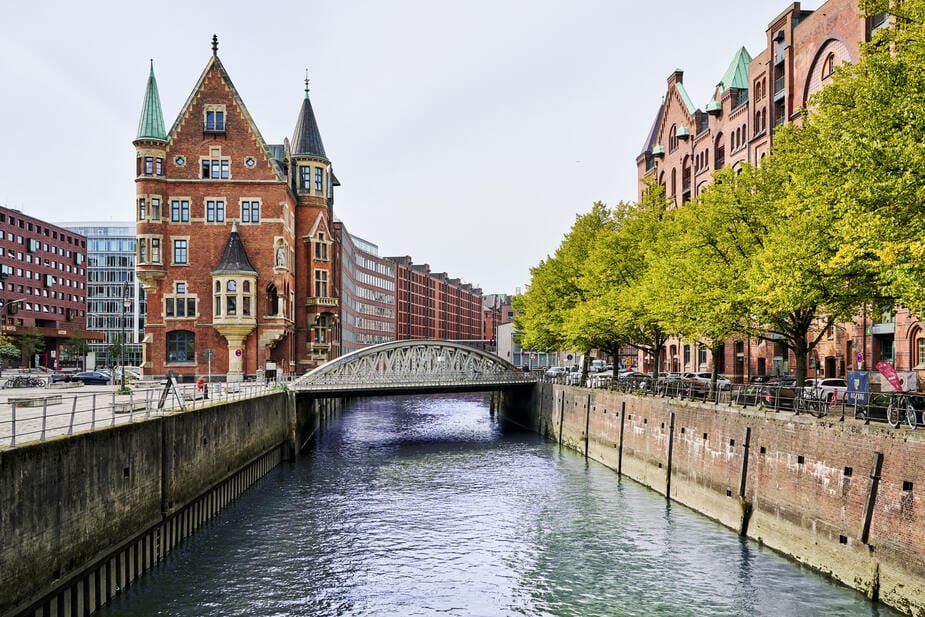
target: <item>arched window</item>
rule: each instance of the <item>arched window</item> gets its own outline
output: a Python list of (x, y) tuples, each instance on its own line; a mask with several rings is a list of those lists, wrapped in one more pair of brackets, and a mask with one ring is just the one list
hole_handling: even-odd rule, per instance
[(677, 193), (676, 176), (676, 169), (673, 168), (671, 171), (671, 192), (670, 197), (675, 198)]
[(276, 315), (279, 311), (279, 297), (277, 289), (275, 285), (271, 283), (267, 288), (266, 313), (268, 315)]
[(830, 77), (834, 73), (835, 63), (835, 53), (829, 53), (826, 57), (822, 64), (821, 77), (823, 79)]
[(678, 139), (676, 135), (676, 125), (673, 124), (669, 130), (669, 152), (674, 152), (678, 147)]
[(725, 154), (724, 135), (720, 132), (716, 138), (714, 144), (714, 167), (717, 169), (721, 168), (725, 162)]
[(195, 362), (195, 337), (193, 331), (177, 330), (166, 333), (167, 363), (191, 362)]
[(910, 347), (911, 370), (925, 370), (925, 332), (916, 325), (911, 332), (909, 337)]
[(232, 279), (233, 280), (228, 280), (226, 284), (226, 288), (228, 292), (236, 292), (237, 290), (236, 281)]

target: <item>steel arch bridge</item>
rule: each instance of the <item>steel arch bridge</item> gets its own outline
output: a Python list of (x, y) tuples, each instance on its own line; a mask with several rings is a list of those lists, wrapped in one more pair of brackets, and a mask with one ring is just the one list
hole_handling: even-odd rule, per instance
[(367, 347), (332, 360), (293, 381), (289, 387), (297, 392), (312, 393), (374, 393), (445, 392), (494, 390), (517, 386), (534, 385), (535, 378), (519, 370), (513, 365), (497, 356), (463, 344), (437, 340), (402, 340)]

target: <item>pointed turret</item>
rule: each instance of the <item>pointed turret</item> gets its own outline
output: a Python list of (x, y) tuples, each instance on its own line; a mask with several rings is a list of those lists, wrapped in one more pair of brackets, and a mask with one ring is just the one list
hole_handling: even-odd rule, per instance
[(139, 122), (136, 140), (147, 140), (168, 141), (154, 72), (152, 58), (143, 104), (143, 108)]
[(309, 96), (309, 80), (306, 75), (305, 84), (305, 95), (293, 136), (291, 146), (291, 155), (296, 156), (309, 156), (327, 160), (324, 148)]
[(233, 220), (232, 229), (221, 258), (218, 265), (213, 271), (213, 275), (223, 273), (257, 273), (256, 269), (251, 264), (237, 230), (236, 221)]

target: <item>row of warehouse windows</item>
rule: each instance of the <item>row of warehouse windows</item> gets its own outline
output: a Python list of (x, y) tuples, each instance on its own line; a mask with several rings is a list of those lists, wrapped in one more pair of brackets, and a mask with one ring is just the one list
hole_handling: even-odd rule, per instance
[[(67, 244), (73, 244), (81, 247), (85, 247), (85, 240), (79, 240), (75, 237), (42, 226), (28, 222), (21, 218), (18, 219), (12, 215), (8, 216), (4, 213), (0, 213), (0, 223), (4, 224), (8, 223), (12, 227), (22, 229), (49, 237), (56, 240), (66, 241)], [(14, 233), (0, 231), (0, 239), (6, 237), (12, 241), (14, 237)], [(55, 246), (49, 247), (46, 243), (43, 250), (55, 252)], [(23, 236), (18, 236), (18, 243), (23, 245)], [(57, 247), (58, 254), (64, 254), (62, 248)], [(70, 257), (70, 251), (68, 251), (68, 257)]]

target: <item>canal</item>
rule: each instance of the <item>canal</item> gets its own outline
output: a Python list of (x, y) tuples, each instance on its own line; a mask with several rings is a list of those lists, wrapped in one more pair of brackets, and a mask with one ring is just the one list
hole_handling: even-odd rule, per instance
[(899, 615), (790, 561), (681, 506), (666, 504), (663, 497), (536, 435), (497, 422), (479, 395), (366, 399), (355, 402), (320, 433), (315, 447), (295, 464), (275, 470), (99, 614), (111, 616), (269, 616), (500, 615), (610, 616)]

